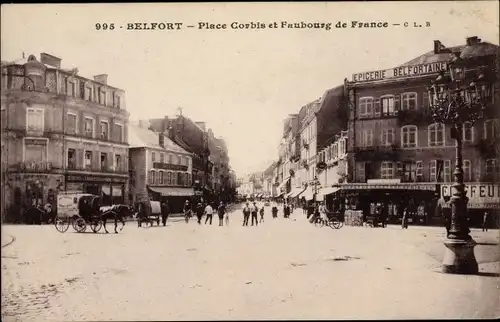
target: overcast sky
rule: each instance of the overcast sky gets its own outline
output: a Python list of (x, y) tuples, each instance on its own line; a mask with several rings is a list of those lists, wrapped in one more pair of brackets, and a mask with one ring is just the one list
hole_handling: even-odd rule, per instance
[[(228, 145), (231, 165), (238, 175), (263, 169), (268, 162), (277, 158), (284, 117), (290, 113), (297, 113), (303, 105), (318, 98), (328, 89), (340, 84), (354, 72), (390, 68), (431, 50), (435, 38), (450, 46), (463, 44), (467, 36), (478, 36), (485, 41), (499, 44), (498, 1), (469, 2), (374, 3), (283, 3), (185, 4), (1, 5), (1, 60), (20, 59), (24, 51), (26, 55), (46, 52), (62, 58), (63, 68), (79, 67), (80, 75), (88, 77), (103, 73), (108, 74), (108, 84), (126, 90), (127, 107), (133, 119), (175, 115), (177, 107), (183, 107), (185, 115), (196, 121), (206, 121), (216, 134), (224, 138)], [(219, 23), (244, 22), (301, 22), (347, 22), (354, 21), (386, 21), (390, 23), (431, 24), (430, 28), (414, 28), (394, 27), (374, 29), (348, 29), (316, 30), (290, 29), (224, 30), (214, 31), (183, 28), (177, 31), (126, 31), (127, 22), (181, 22), (185, 25), (196, 25), (200, 22)], [(111, 31), (95, 30), (95, 24), (101, 22), (124, 26)]]

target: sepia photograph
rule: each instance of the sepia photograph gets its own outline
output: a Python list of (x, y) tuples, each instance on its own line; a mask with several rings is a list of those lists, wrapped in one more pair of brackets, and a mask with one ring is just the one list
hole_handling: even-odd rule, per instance
[(368, 320), (439, 319), (500, 319), (500, 3), (496, 1), (352, 1), (348, 2), (261, 2), (1, 4), (1, 320), (6, 322), (45, 321)]

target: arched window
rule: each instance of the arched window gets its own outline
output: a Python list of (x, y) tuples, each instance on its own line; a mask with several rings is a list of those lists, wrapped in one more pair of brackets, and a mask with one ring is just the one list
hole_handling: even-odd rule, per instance
[(164, 171), (161, 171), (160, 169), (159, 174), (159, 184), (164, 184)]
[(408, 126), (403, 126), (401, 129), (401, 144), (403, 148), (413, 148), (417, 147), (417, 136), (418, 130), (417, 126), (413, 125), (406, 125)]
[(149, 183), (151, 184), (155, 184), (156, 182), (156, 174), (155, 170), (150, 170)]
[(167, 172), (166, 179), (167, 182), (165, 182), (169, 185), (171, 185), (172, 181), (172, 172), (168, 171), (170, 172)]
[(463, 142), (473, 142), (474, 138), (474, 128), (471, 122), (465, 122), (463, 125)]
[(445, 128), (444, 124), (440, 123), (433, 123), (435, 124), (431, 124), (428, 128), (428, 136), (429, 146), (444, 146), (445, 140)]
[(177, 174), (176, 172), (172, 172), (171, 179), (171, 185), (177, 185)]
[(491, 120), (486, 120), (484, 123), (484, 139), (492, 139), (496, 138), (499, 134), (498, 123), (499, 123), (497, 119), (489, 119)]
[(182, 172), (178, 172), (177, 175), (178, 179), (177, 180), (177, 184), (182, 186), (183, 184), (184, 186), (183, 179), (184, 179), (183, 174)]

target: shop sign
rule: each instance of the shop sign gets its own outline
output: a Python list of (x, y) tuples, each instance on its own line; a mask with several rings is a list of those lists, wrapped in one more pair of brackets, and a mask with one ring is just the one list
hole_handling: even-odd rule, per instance
[(352, 82), (363, 82), (385, 80), (389, 79), (411, 77), (437, 73), (441, 71), (445, 71), (449, 68), (447, 62), (438, 62), (406, 66), (397, 67), (390, 69), (357, 73), (352, 75)]
[[(466, 184), (465, 186), (466, 196), (470, 199), (468, 204), (469, 208), (498, 208), (500, 204), (500, 184), (476, 183), (478, 184)], [(452, 196), (453, 192), (452, 184), (448, 185), (441, 185), (441, 196)]]
[(21, 162), (19, 165), (19, 170), (25, 172), (51, 172), (52, 170), (52, 164), (51, 162), (37, 161), (34, 161), (30, 162)]
[(67, 181), (78, 182), (96, 182), (117, 183), (125, 183), (126, 179), (122, 178), (106, 177), (88, 176), (84, 175), (68, 175), (67, 177)]
[(176, 171), (186, 171), (188, 170), (188, 166), (184, 165), (173, 164), (157, 162), (154, 162), (153, 164), (153, 168), (158, 169), (162, 169)]

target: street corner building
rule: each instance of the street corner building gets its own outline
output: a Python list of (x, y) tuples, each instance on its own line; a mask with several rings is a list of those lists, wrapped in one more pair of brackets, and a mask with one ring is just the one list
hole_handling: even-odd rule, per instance
[(56, 211), (56, 197), (58, 192), (72, 190), (101, 195), (104, 201), (110, 203), (128, 203), (128, 142), (127, 126), (129, 115), (125, 106), (125, 91), (107, 84), (107, 74), (98, 75), (91, 79), (80, 76), (77, 68), (67, 69), (62, 68), (60, 58), (43, 52), (38, 60), (34, 54), (13, 62), (2, 62), (1, 124), (2, 130), (1, 144), (2, 152), (2, 219), (9, 221), (19, 221), (26, 210), (38, 204), (50, 203)]
[(171, 212), (181, 212), (184, 204), (186, 200), (190, 200), (194, 195), (194, 190), (192, 186), (192, 157), (191, 153), (182, 148), (170, 139), (165, 132), (156, 132), (151, 129), (149, 122), (145, 121), (140, 121), (136, 124), (130, 123), (129, 127), (130, 200), (135, 204), (149, 200), (164, 201), (168, 202)]
[[(432, 50), (406, 63), (390, 69), (352, 74), (352, 81), (346, 80), (345, 85), (348, 92), (349, 117), (348, 132), (348, 161), (351, 171), (351, 181), (342, 187), (351, 198), (352, 207), (373, 213), (376, 202), (382, 202), (389, 205), (389, 220), (400, 221), (402, 207), (407, 207), (415, 215), (414, 221), (429, 224), (441, 221), (435, 209), (442, 196), (450, 196), (456, 157), (454, 138), (451, 124), (435, 123), (428, 90), (440, 74), (449, 75), (451, 60), (459, 58), (465, 63), (465, 82), (470, 83), (482, 73), (499, 74), (499, 48), (476, 37), (468, 37), (464, 45), (447, 47), (438, 40), (434, 41)], [(498, 162), (499, 140), (499, 122), (498, 115), (500, 99), (498, 78), (481, 86), (481, 90), (488, 88), (492, 90), (491, 101), (484, 102), (483, 118), (474, 123), (466, 122), (460, 135), (463, 145), (463, 168), (468, 200), (469, 218), (472, 225), (480, 225), (485, 209), (495, 214), (498, 222), (500, 171)]]

